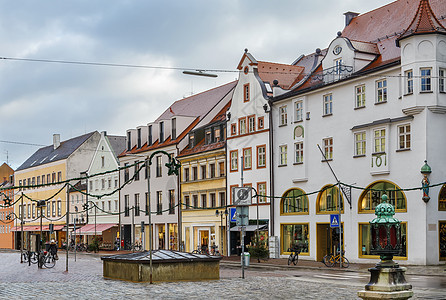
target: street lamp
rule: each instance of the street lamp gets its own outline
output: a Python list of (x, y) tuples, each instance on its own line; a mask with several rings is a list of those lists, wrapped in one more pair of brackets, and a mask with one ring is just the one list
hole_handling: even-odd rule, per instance
[(221, 220), (220, 233), (220, 237), (221, 253), (222, 257), (224, 254), (224, 245), (223, 247), (224, 241), (224, 234), (223, 219), (223, 215), (225, 216), (225, 220), (229, 213), (227, 209), (225, 207), (225, 210), (223, 211), (216, 210), (216, 217), (220, 216)]
[(374, 268), (370, 268), (371, 277), (370, 281), (365, 287), (365, 291), (360, 291), (357, 293), (360, 298), (367, 299), (387, 299), (390, 297), (393, 299), (408, 299), (414, 294), (411, 290), (412, 286), (406, 282), (404, 275), (406, 268), (401, 267), (392, 260), (394, 255), (400, 254), (402, 249), (401, 232), (401, 223), (398, 219), (394, 218), (395, 210), (392, 204), (387, 203), (388, 197), (386, 194), (382, 194), (382, 202), (375, 209), (376, 218), (370, 221), (371, 245), (370, 253), (374, 255), (380, 255), (381, 260)]

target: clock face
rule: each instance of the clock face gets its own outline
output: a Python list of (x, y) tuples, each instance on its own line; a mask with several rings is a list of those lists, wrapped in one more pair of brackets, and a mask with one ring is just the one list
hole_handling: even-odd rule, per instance
[(333, 53), (336, 55), (340, 54), (342, 50), (342, 47), (338, 45), (333, 49)]

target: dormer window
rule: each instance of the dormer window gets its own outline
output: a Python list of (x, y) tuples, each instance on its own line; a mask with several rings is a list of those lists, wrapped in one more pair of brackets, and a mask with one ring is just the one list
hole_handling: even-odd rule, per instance
[(131, 149), (131, 132), (127, 132), (127, 150), (130, 151)]
[(138, 148), (141, 148), (141, 128), (138, 128), (137, 131), (137, 144)]
[(152, 125), (149, 125), (148, 128), (148, 146), (152, 145), (153, 141), (152, 140), (153, 135), (152, 134)]
[(194, 141), (195, 137), (193, 133), (192, 132), (189, 136), (189, 147), (192, 148), (194, 147)]
[(164, 122), (160, 122), (159, 125), (159, 143), (163, 143), (164, 141)]
[(214, 130), (214, 142), (219, 142), (221, 139), (221, 131), (220, 127), (215, 127)]
[(173, 118), (171, 121), (172, 125), (171, 123), (171, 140), (175, 140), (176, 138), (176, 118)]
[(335, 74), (341, 74), (342, 72), (341, 65), (342, 67), (342, 58), (339, 58), (334, 60)]
[(205, 134), (205, 144), (211, 144), (212, 142), (212, 133), (211, 128), (207, 128), (209, 129), (206, 129)]

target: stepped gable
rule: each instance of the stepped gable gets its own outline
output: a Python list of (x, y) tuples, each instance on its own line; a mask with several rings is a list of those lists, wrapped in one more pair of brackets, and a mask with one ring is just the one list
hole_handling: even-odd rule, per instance
[(405, 32), (398, 37), (397, 42), (398, 47), (399, 45), (399, 41), (410, 36), (420, 34), (438, 33), (442, 34), (446, 34), (446, 29), (440, 22), (432, 10), (428, 0), (421, 0), (419, 4), (417, 12), (414, 17), (411, 23), (405, 31)]

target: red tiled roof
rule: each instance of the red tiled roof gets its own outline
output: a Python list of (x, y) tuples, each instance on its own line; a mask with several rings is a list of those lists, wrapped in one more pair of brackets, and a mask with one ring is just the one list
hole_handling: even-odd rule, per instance
[(258, 61), (258, 70), (260, 78), (265, 82), (272, 84), (274, 80), (278, 80), (279, 86), (284, 89), (288, 89), (292, 86), (299, 80), (300, 80), (300, 76), (304, 70), (304, 68), (300, 66), (281, 64), (268, 62)]
[(429, 0), (421, 0), (419, 4), (417, 12), (414, 17), (411, 23), (402, 35), (401, 34), (397, 40), (399, 44), (399, 40), (415, 34), (438, 33), (446, 34), (446, 29), (439, 21), (433, 12), (429, 4)]
[(225, 145), (225, 141), (222, 141), (215, 143), (205, 145), (204, 143), (204, 139), (197, 144), (197, 145), (192, 148), (190, 148), (186, 147), (183, 151), (182, 150), (179, 156), (181, 157), (198, 153), (202, 153), (208, 151), (219, 149), (224, 147)]

